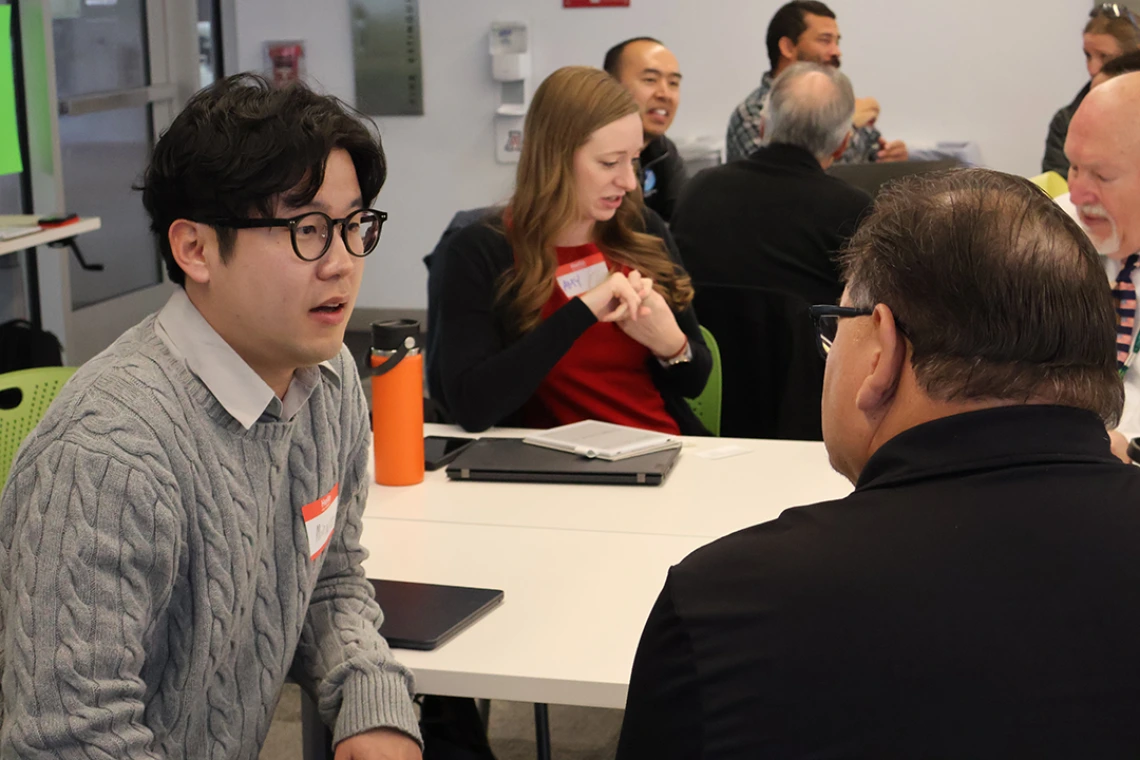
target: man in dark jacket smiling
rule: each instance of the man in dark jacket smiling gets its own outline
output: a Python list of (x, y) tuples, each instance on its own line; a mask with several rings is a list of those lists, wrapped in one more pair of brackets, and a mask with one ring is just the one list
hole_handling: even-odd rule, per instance
[(652, 38), (640, 37), (624, 41), (610, 49), (605, 56), (604, 69), (630, 91), (640, 108), (645, 142), (640, 158), (641, 173), (640, 180), (646, 205), (669, 223), (682, 186), (687, 178), (685, 167), (674, 143), (665, 136), (679, 106), (681, 75), (676, 57), (662, 43)]

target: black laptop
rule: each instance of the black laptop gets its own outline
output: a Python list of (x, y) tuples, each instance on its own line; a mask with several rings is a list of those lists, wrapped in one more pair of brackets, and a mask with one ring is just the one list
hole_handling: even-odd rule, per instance
[(504, 593), (500, 590), (371, 579), (377, 601), (384, 615), (380, 631), (391, 647), (420, 650), (433, 650), (452, 638), (488, 613), (503, 601)]
[(445, 471), (451, 480), (568, 483), (622, 485), (660, 485), (673, 469), (681, 450), (677, 448), (614, 461), (591, 458), (525, 443), (521, 439), (505, 438), (482, 438), (462, 452)]

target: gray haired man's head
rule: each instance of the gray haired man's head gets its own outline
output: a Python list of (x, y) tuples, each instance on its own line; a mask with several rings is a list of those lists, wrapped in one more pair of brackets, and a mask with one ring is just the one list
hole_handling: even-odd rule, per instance
[(851, 127), (855, 109), (855, 98), (852, 86), (847, 76), (833, 67), (801, 61), (790, 66), (776, 78), (768, 94), (763, 109), (765, 144), (782, 143), (804, 148), (822, 162), (830, 158), (840, 149)]

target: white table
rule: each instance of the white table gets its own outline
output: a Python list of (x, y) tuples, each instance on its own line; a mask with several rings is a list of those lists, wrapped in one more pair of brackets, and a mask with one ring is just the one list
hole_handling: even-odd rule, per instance
[[(822, 442), (686, 437), (680, 458), (665, 483), (657, 487), (469, 482), (449, 481), (443, 470), (426, 473), (424, 484), (410, 487), (371, 486), (365, 517), (462, 524), (549, 528), (567, 530), (716, 538), (748, 526), (774, 519), (789, 507), (843, 497), (852, 491), (849, 483), (831, 469)], [(703, 459), (700, 453), (727, 446), (739, 446), (749, 453), (722, 459)], [(426, 424), (425, 435), (466, 435), (456, 427)], [(482, 434), (518, 437), (526, 431), (500, 430)]]
[[(27, 261), (27, 272), (30, 320), (37, 328), (42, 327), (38, 267), (34, 251), (35, 247), (74, 237), (80, 234), (101, 229), (101, 219), (97, 217), (83, 217), (74, 222), (57, 227), (47, 228), (37, 232), (6, 240), (0, 241), (0, 256), (16, 253), (25, 250), (30, 251)], [(18, 227), (35, 225), (39, 217), (32, 215), (0, 215), (0, 227)]]
[(417, 688), (421, 693), (616, 708), (624, 707), (632, 661), (646, 617), (664, 582), (669, 567), (706, 542), (703, 538), (386, 520), (371, 520), (365, 527), (365, 540), (372, 555), (364, 564), (370, 577), (503, 589), (505, 598), (501, 605), (434, 652), (396, 650), (397, 658), (415, 671)]
[[(371, 553), (363, 566), (370, 577), (502, 589), (504, 603), (434, 652), (397, 650), (398, 659), (414, 670), (419, 693), (535, 702), (539, 759), (550, 757), (546, 704), (624, 708), (633, 659), (645, 621), (671, 567), (699, 547), (724, 534), (777, 517), (785, 508), (846, 496), (852, 487), (831, 469), (822, 443), (686, 437), (681, 456), (664, 485), (654, 487), (462, 482), (449, 482), (444, 471), (428, 472), (422, 484), (397, 488), (371, 485), (365, 510), (361, 543)], [(305, 703), (307, 757), (327, 757), (314, 706)], [(698, 454), (727, 446), (743, 447), (748, 453), (723, 459), (706, 459)], [(467, 435), (456, 427), (425, 425), (425, 435)], [(491, 430), (481, 436), (522, 437), (524, 430)]]
[[(38, 232), (6, 240), (0, 241), (0, 256), (14, 253), (78, 235), (83, 233), (101, 229), (101, 219), (97, 217), (79, 218), (76, 222), (57, 227), (46, 228)], [(0, 227), (34, 226), (39, 217), (32, 215), (0, 215)]]
[[(851, 484), (831, 470), (822, 443), (688, 437), (679, 461), (664, 484), (657, 487), (450, 482), (443, 471), (428, 472), (423, 484), (400, 488), (370, 487), (361, 541), (372, 554), (364, 566), (371, 577), (504, 589), (504, 604), (435, 652), (398, 651), (398, 657), (417, 673), (417, 688), (424, 693), (604, 707), (623, 707), (634, 653), (647, 615), (671, 567), (695, 549), (727, 533), (774, 518), (786, 508), (847, 495)], [(730, 445), (744, 447), (750, 453), (719, 460), (702, 459), (697, 453)], [(425, 434), (459, 435), (457, 428), (428, 424)], [(523, 430), (498, 430), (482, 435), (519, 436)]]

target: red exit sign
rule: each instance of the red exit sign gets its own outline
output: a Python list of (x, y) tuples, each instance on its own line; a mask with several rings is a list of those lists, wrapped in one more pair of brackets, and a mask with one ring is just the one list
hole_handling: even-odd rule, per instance
[(563, 0), (563, 8), (584, 8), (607, 7), (629, 7), (631, 0)]

